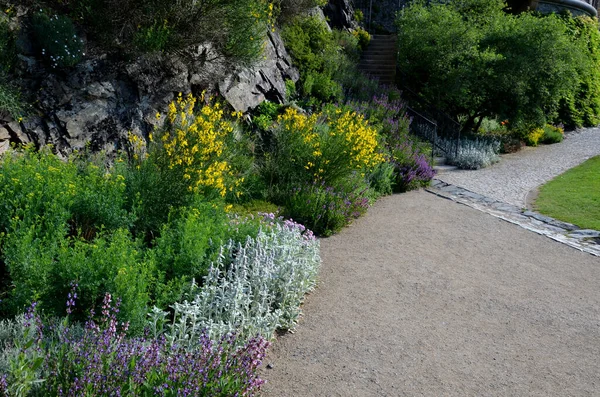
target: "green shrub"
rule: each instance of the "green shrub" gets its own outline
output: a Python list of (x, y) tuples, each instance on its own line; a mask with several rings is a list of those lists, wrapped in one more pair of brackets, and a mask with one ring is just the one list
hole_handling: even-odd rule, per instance
[(98, 166), (88, 159), (84, 158), (77, 160), (79, 166), (78, 179), (79, 179), (72, 205), (70, 207), (71, 214), (70, 225), (72, 230), (71, 234), (80, 236), (85, 239), (90, 240), (101, 230), (115, 230), (119, 228), (130, 229), (135, 221), (135, 215), (127, 211), (127, 202), (125, 194), (127, 170), (123, 163), (118, 163), (113, 167), (108, 169), (103, 165)]
[(322, 101), (326, 102), (340, 100), (342, 99), (342, 89), (341, 85), (333, 80), (326, 73), (312, 72), (308, 72), (304, 77), (303, 85), (302, 86), (304, 94), (310, 97), (313, 97), (317, 99), (317, 104)]
[(179, 51), (189, 46), (210, 41), (220, 53), (240, 63), (249, 64), (261, 58), (267, 30), (272, 28), (275, 17), (273, 3), (266, 0), (233, 0), (206, 2), (187, 0), (172, 2), (165, 2), (161, 0), (72, 0), (69, 5), (73, 13), (81, 16), (94, 35), (110, 46), (117, 45), (126, 52), (145, 51)]
[(19, 119), (24, 112), (24, 108), (21, 97), (20, 91), (14, 85), (10, 83), (6, 77), (0, 76), (0, 113), (5, 112), (10, 115), (15, 119)]
[(162, 51), (168, 49), (168, 46), (171, 40), (171, 31), (166, 20), (162, 22), (162, 24), (157, 21), (151, 26), (142, 28), (135, 33), (133, 40), (136, 47), (144, 52)]
[(359, 23), (361, 23), (364, 19), (364, 15), (362, 11), (360, 10), (355, 10), (354, 15), (354, 20)]
[[(276, 118), (282, 106), (270, 101), (266, 100), (259, 104), (255, 111), (255, 115), (252, 120), (255, 126), (264, 131), (268, 130)], [(287, 81), (291, 81), (292, 84), (294, 82), (290, 80), (286, 80), (286, 89), (287, 87)]]
[(368, 181), (369, 185), (377, 194), (382, 195), (389, 195), (393, 193), (396, 180), (395, 171), (394, 165), (389, 162), (383, 162), (377, 166), (373, 172), (368, 175)]
[(71, 283), (77, 283), (80, 294), (80, 308), (74, 313), (78, 319), (85, 320), (88, 315), (85, 309), (100, 308), (104, 295), (109, 293), (122, 300), (119, 317), (120, 321), (129, 321), (134, 332), (140, 332), (145, 324), (149, 301), (149, 291), (154, 272), (154, 262), (144, 260), (141, 244), (133, 240), (127, 230), (119, 229), (111, 233), (101, 234), (92, 241), (88, 242), (80, 239), (63, 240), (49, 278), (51, 286), (48, 296), (40, 296), (39, 302), (53, 304), (54, 314), (63, 314), (66, 309), (64, 299), (71, 287)]
[(340, 231), (346, 225), (366, 212), (374, 195), (370, 190), (363, 176), (357, 173), (353, 173), (344, 180), (328, 186), (323, 182), (319, 184), (311, 183), (298, 184), (285, 190), (280, 200), (284, 207), (284, 216), (288, 217), (305, 225), (319, 235), (328, 236)]
[(358, 42), (358, 44), (362, 50), (365, 50), (370, 42), (371, 38), (370, 34), (365, 30), (361, 28), (358, 28), (353, 31), (352, 30), (352, 35), (357, 38)]
[(527, 145), (527, 146), (531, 146), (536, 147), (544, 135), (544, 129), (542, 128), (533, 128), (525, 135), (524, 140)]
[(65, 16), (57, 15), (49, 15), (42, 11), (34, 13), (32, 20), (32, 31), (35, 45), (39, 56), (50, 66), (55, 69), (65, 68), (75, 66), (81, 59), (84, 54), (83, 49), (83, 42), (78, 35), (71, 19)]
[(228, 220), (224, 210), (215, 204), (205, 203), (199, 203), (192, 208), (183, 208), (172, 212), (170, 221), (163, 226), (160, 237), (155, 242), (154, 252), (158, 268), (163, 274), (164, 280), (176, 279), (184, 277), (190, 282), (194, 278), (199, 281), (205, 276), (211, 262), (215, 261), (219, 251), (219, 247), (223, 244), (227, 236)]
[(285, 79), (286, 94), (286, 98), (288, 101), (293, 99), (296, 97), (297, 93), (296, 85), (294, 81), (289, 79)]
[(9, 73), (13, 70), (17, 55), (15, 43), (15, 35), (10, 29), (7, 22), (0, 20), (0, 112), (5, 112), (16, 119), (24, 112), (19, 90), (10, 82)]
[(550, 144), (562, 142), (564, 138), (564, 132), (561, 128), (553, 126), (548, 124), (544, 128), (544, 133), (539, 140), (540, 143), (546, 144)]
[(561, 19), (566, 26), (572, 44), (577, 50), (579, 57), (572, 59), (576, 66), (577, 88), (562, 97), (559, 110), (554, 122), (563, 124), (571, 128), (586, 126), (594, 126), (600, 123), (600, 36), (597, 20), (583, 16), (574, 18), (569, 14), (563, 14)]
[(380, 89), (378, 83), (367, 78), (358, 70), (357, 65), (360, 55), (359, 37), (347, 32), (335, 30), (330, 31), (325, 23), (317, 17), (304, 17), (296, 18), (282, 28), (282, 36), (295, 64), (300, 72), (299, 87), (309, 106), (319, 105), (323, 102), (342, 100), (344, 96), (368, 99)]
[(464, 119), (463, 129), (470, 131), (475, 129), (476, 121), (483, 117), (507, 119), (514, 125), (522, 123), (542, 127), (548, 118), (552, 118), (559, 108), (561, 98), (573, 92), (577, 85), (577, 71), (581, 64), (581, 52), (571, 41), (564, 22), (554, 14), (542, 17), (532, 13), (511, 14), (504, 11), (505, 3), (501, 0), (482, 2), (478, 0), (466, 0), (458, 2), (435, 2), (415, 1), (398, 13), (399, 51), (398, 64), (405, 77), (403, 82), (408, 87), (456, 119)]
[(365, 211), (373, 194), (368, 188), (365, 178), (373, 173), (384, 160), (384, 156), (379, 145), (379, 136), (376, 129), (370, 126), (362, 116), (351, 110), (332, 106), (319, 113), (308, 116), (290, 108), (278, 118), (278, 124), (275, 130), (275, 149), (268, 154), (263, 172), (264, 179), (270, 183), (269, 199), (283, 206), (285, 215), (304, 223), (318, 234), (331, 234)]

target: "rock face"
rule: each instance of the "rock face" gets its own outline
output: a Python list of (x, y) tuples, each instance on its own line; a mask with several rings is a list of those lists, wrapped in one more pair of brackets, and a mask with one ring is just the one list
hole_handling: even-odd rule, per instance
[(323, 12), (328, 19), (331, 26), (340, 29), (355, 29), (358, 25), (354, 18), (354, 10), (350, 0), (330, 0), (328, 4), (324, 7)]
[(257, 106), (266, 99), (273, 102), (282, 103), (286, 100), (286, 93), (285, 80), (289, 79), (295, 82), (299, 77), (299, 73), (293, 66), (279, 34), (275, 32), (269, 32), (265, 50), (265, 58), (253, 67), (240, 70), (225, 77), (219, 84), (220, 92), (236, 111), (245, 112)]
[(163, 112), (178, 93), (193, 93), (197, 95), (203, 90), (214, 91), (218, 89), (235, 110), (244, 112), (256, 106), (265, 99), (281, 103), (285, 98), (285, 79), (298, 80), (298, 73), (292, 66), (279, 34), (270, 32), (264, 58), (254, 68), (235, 70), (207, 43), (196, 46), (176, 55), (147, 55), (128, 63), (112, 61), (105, 56), (91, 57), (67, 73), (49, 73), (30, 52), (20, 54), (19, 75), (23, 91), (35, 94), (33, 107), (22, 121), (12, 120), (9, 116), (0, 114), (0, 153), (6, 150), (10, 143), (43, 145), (52, 144), (59, 155), (66, 156), (73, 151), (88, 147), (94, 151), (104, 150), (109, 154), (125, 148), (130, 133), (145, 137), (158, 122), (155, 116), (157, 112)]

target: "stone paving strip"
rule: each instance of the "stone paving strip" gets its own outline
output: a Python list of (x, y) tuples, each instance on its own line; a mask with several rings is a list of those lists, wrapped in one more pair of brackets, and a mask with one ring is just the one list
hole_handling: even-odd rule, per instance
[(449, 184), (462, 187), (471, 191), (493, 199), (520, 207), (527, 207), (527, 197), (528, 193), (569, 169), (575, 167), (593, 156), (600, 155), (600, 128), (589, 128), (566, 133), (564, 141), (560, 143), (551, 145), (543, 145), (537, 148), (527, 147), (516, 153), (502, 155), (500, 162), (484, 169), (476, 170), (460, 170), (441, 174), (437, 178)]
[(582, 229), (572, 224), (564, 222), (497, 200), (442, 181), (434, 178), (430, 187), (424, 189), (438, 196), (443, 197), (489, 214), (534, 232), (596, 256), (600, 256), (600, 231)]

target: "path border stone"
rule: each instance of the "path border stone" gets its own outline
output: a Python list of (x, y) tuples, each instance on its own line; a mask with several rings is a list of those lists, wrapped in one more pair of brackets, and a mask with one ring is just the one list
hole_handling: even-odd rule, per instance
[(575, 225), (557, 220), (532, 211), (520, 208), (514, 205), (481, 195), (460, 187), (442, 181), (438, 179), (433, 179), (430, 186), (424, 189), (428, 192), (486, 213), (529, 230), (587, 253), (600, 257), (600, 231), (581, 229)]

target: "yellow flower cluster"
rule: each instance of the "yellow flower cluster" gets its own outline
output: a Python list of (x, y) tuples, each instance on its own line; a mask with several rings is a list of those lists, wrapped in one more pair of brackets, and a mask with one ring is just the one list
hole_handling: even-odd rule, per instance
[(386, 156), (378, 150), (378, 135), (376, 129), (369, 126), (363, 115), (353, 112), (347, 111), (338, 118), (331, 121), (330, 126), (330, 133), (343, 136), (348, 145), (350, 151), (349, 153), (353, 169), (371, 169), (384, 161)]
[(131, 147), (133, 160), (138, 161), (141, 159), (145, 159), (147, 156), (146, 143), (144, 139), (137, 135), (129, 131), (128, 137)]
[(311, 173), (316, 181), (323, 181), (328, 172), (338, 172), (333, 168), (343, 168), (362, 172), (372, 169), (385, 160), (385, 156), (379, 149), (377, 130), (369, 126), (363, 116), (354, 112), (344, 112), (339, 109), (332, 115), (327, 116), (321, 113), (309, 115), (300, 113), (294, 109), (288, 108), (283, 115), (279, 116), (278, 120), (282, 133), (287, 135), (279, 138), (290, 143), (289, 156), (289, 161), (299, 164)]
[(206, 193), (206, 189), (215, 189), (221, 196), (225, 196), (227, 191), (231, 191), (243, 181), (235, 178), (228, 163), (225, 159), (226, 143), (228, 137), (234, 131), (234, 125), (232, 121), (224, 119), (224, 112), (219, 103), (204, 105), (199, 112), (195, 113), (196, 98), (190, 94), (185, 98), (180, 94), (177, 100), (170, 104), (167, 116), (170, 126), (162, 134), (161, 141), (166, 155), (169, 161), (169, 168), (177, 167), (183, 170), (183, 178), (188, 181), (190, 191)]

